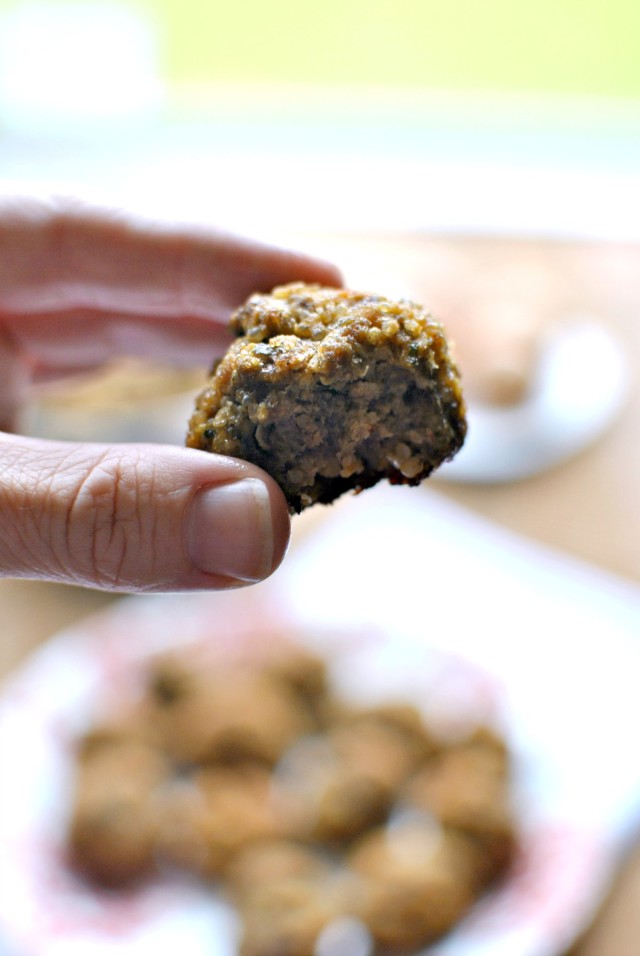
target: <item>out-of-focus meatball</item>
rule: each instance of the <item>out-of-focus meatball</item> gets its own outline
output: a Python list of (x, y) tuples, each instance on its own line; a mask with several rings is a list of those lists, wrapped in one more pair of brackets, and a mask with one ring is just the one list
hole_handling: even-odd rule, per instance
[(330, 875), (332, 868), (331, 857), (320, 848), (281, 838), (261, 840), (252, 843), (236, 854), (226, 872), (226, 886), (235, 900), (242, 900), (261, 888), (275, 882), (292, 879), (307, 880), (318, 880)]
[(459, 921), (473, 903), (475, 894), (470, 854), (464, 842), (428, 823), (414, 822), (376, 829), (364, 836), (347, 857), (348, 865), (362, 879), (357, 913), (369, 929), (378, 947), (395, 952), (416, 949), (440, 937)]
[(342, 756), (331, 740), (324, 736), (316, 736), (299, 741), (285, 756), (275, 773), (275, 787), (288, 807), (288, 825), (291, 835), (303, 840), (336, 844), (349, 842), (370, 827), (382, 822), (389, 811), (392, 795), (388, 784), (366, 766), (358, 766)]
[(155, 863), (155, 846), (160, 820), (158, 812), (159, 793), (169, 778), (170, 766), (163, 753), (139, 740), (105, 739), (99, 744), (94, 740), (77, 764), (75, 787), (69, 838), (70, 853), (75, 864), (85, 875), (99, 883), (117, 886), (148, 876), (153, 870)]
[(156, 702), (154, 720), (157, 733), (167, 751), (174, 759), (186, 763), (220, 762), (232, 764), (252, 759), (272, 766), (290, 744), (301, 735), (314, 729), (314, 721), (311, 713), (294, 690), (274, 674), (246, 666), (226, 665), (215, 669), (187, 675), (172, 672), (156, 674), (155, 685)]
[(514, 822), (509, 781), (506, 771), (504, 751), (500, 748), (480, 746), (473, 742), (468, 746), (453, 748), (443, 752), (410, 780), (402, 795), (409, 803), (433, 815), (443, 826), (457, 831), (466, 837), (475, 850), (477, 871), (481, 883), (488, 881), (506, 868), (514, 851), (515, 843)]
[(257, 887), (242, 900), (240, 907), (242, 926), (239, 950), (241, 956), (317, 956), (317, 944), (324, 930), (343, 915), (355, 908), (352, 894), (356, 882), (340, 876), (324, 876), (319, 878), (286, 878), (275, 880)]
[(163, 809), (162, 828), (158, 840), (158, 856), (164, 863), (184, 868), (208, 878), (220, 878), (236, 855), (254, 842), (273, 839), (281, 835), (283, 827), (281, 812), (271, 796), (271, 779), (268, 771), (258, 766), (245, 765), (231, 768), (220, 767), (204, 768), (195, 773), (191, 779), (177, 782), (172, 792), (167, 793)]

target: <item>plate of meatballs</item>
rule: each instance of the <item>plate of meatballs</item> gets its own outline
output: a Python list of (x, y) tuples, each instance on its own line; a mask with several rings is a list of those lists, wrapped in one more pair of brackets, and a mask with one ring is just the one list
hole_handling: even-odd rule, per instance
[(559, 912), (576, 906), (574, 876), (593, 861), (598, 848), (538, 806), (538, 793), (523, 786), (523, 757), (509, 721), (500, 680), (462, 658), (370, 628), (323, 631), (302, 630), (271, 589), (242, 592), (128, 598), (52, 639), (12, 680), (0, 701), (1, 761), (12, 769), (3, 786), (0, 937), (15, 956), (85, 953), (172, 953), (181, 945), (191, 953), (236, 956), (460, 956), (508, 952), (510, 956), (554, 952), (540, 941)]

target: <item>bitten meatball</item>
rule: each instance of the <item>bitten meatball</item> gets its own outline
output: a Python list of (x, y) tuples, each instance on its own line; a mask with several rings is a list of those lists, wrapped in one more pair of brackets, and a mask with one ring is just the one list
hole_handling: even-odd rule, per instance
[(415, 485), (458, 451), (464, 440), (466, 425), (458, 370), (450, 354), (443, 328), (423, 307), (408, 301), (390, 301), (382, 296), (297, 283), (274, 289), (270, 295), (254, 294), (232, 317), (232, 328), (239, 337), (215, 365), (209, 383), (198, 398), (187, 436), (187, 446), (249, 460), (270, 473), (283, 489), (293, 514), (317, 502), (329, 503), (347, 490), (362, 490), (386, 478), (392, 483)]

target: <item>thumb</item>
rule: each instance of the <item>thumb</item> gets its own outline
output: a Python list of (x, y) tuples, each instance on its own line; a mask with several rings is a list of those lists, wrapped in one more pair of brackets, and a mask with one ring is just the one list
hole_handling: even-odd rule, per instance
[(0, 476), (0, 575), (55, 580), (115, 591), (166, 591), (228, 588), (261, 580), (271, 574), (285, 555), (289, 534), (289, 518), (285, 498), (276, 483), (255, 465), (191, 449), (158, 445), (107, 445), (55, 442), (0, 435), (0, 452), (4, 464)]

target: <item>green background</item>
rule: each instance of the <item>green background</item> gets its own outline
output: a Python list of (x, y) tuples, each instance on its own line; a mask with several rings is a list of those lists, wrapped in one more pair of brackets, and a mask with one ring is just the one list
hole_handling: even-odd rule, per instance
[[(142, 8), (156, 22), (164, 75), (169, 81), (294, 82), (417, 87), (435, 89), (609, 95), (640, 98), (640, 0), (423, 0), (211, 0), (117, 0), (120, 5)], [(85, 5), (90, 0), (34, 0), (43, 4)], [(22, 0), (0, 0), (0, 10), (18, 6)]]
[(167, 77), (176, 80), (214, 80), (322, 82), (392, 86), (405, 85), (456, 90), (485, 90), (600, 94), (640, 97), (640, 0), (536, 0), (527, 4), (512, 0), (316, 0), (310, 3), (299, 0), (228, 0), (224, 3), (199, 0), (150, 0), (142, 5), (157, 17)]

